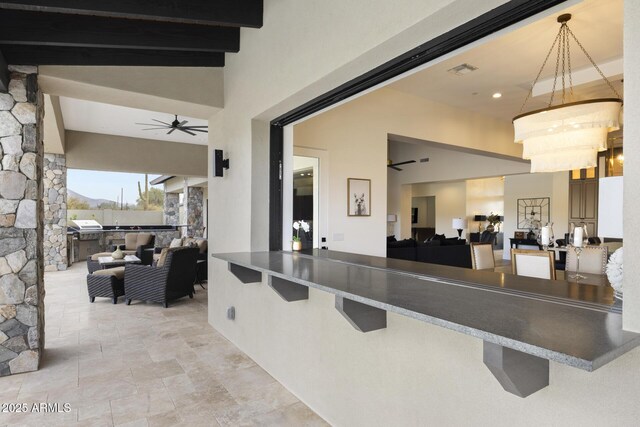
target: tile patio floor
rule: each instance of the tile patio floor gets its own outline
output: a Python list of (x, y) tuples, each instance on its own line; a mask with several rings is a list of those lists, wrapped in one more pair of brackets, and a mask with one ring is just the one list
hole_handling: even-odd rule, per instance
[(135, 302), (127, 307), (122, 299), (115, 306), (107, 298), (97, 298), (95, 303), (90, 304), (87, 297), (85, 263), (78, 263), (65, 272), (47, 273), (45, 277), (46, 337), (45, 359), (41, 371), (0, 378), (0, 403), (69, 403), (72, 409), (67, 413), (0, 414), (0, 427), (18, 425), (41, 426), (49, 425), (72, 426), (154, 426), (325, 425), (327, 424), (207, 323), (207, 291), (197, 287), (195, 299), (181, 299), (165, 310), (160, 305)]

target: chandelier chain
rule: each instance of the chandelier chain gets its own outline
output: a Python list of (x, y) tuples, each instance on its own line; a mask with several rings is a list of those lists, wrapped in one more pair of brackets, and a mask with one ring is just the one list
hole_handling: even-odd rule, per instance
[(531, 97), (535, 86), (539, 79), (553, 51), (556, 44), (559, 41), (560, 33), (558, 33), (542, 64), (541, 68), (540, 68), (536, 77), (532, 83), (525, 99), (518, 113), (522, 113), (523, 110), (526, 104)]
[(548, 106), (551, 107), (554, 101), (559, 71), (561, 71), (562, 89), (562, 103), (564, 104), (566, 100), (566, 75), (568, 72), (569, 88), (569, 96), (572, 100), (574, 96), (573, 87), (570, 45), (571, 38), (573, 39), (608, 86), (616, 96), (618, 98), (622, 99), (622, 97), (589, 54), (568, 26), (566, 22), (563, 22), (555, 38), (553, 43), (546, 56), (531, 86), (519, 111), (519, 115), (523, 111), (528, 101), (532, 98), (534, 87), (538, 82), (545, 67), (550, 57), (557, 45), (555, 70), (550, 99)]
[(575, 41), (585, 55), (589, 60), (594, 67), (598, 72), (603, 80), (606, 82), (609, 87), (615, 94), (618, 98), (622, 99), (622, 97), (615, 88), (611, 82), (604, 74), (580, 42), (570, 29), (567, 27), (569, 33)]

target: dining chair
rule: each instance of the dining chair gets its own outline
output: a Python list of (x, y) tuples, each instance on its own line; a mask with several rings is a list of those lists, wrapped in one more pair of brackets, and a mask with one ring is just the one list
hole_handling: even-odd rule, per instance
[[(606, 266), (608, 259), (608, 246), (588, 246), (583, 247), (580, 257), (580, 273), (600, 274), (601, 275), (606, 273)], [(569, 248), (567, 252), (565, 271), (576, 271), (577, 263), (577, 256), (576, 252), (573, 248)]]
[(493, 242), (485, 243), (475, 243), (471, 242), (470, 245), (471, 257), (472, 263), (472, 267), (474, 270), (493, 269), (495, 268), (495, 262), (493, 250)]
[(518, 249), (511, 249), (512, 274), (554, 280), (556, 279), (554, 253), (550, 251)]

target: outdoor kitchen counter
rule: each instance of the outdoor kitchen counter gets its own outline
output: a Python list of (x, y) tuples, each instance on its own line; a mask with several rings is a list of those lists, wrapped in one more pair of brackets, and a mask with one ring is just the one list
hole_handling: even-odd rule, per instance
[[(212, 254), (213, 257), (227, 262), (230, 271), (244, 283), (262, 282), (262, 272), (267, 274), (267, 283), (287, 301), (308, 299), (308, 288), (313, 288), (336, 295), (336, 306), (355, 328), (360, 320), (365, 327), (382, 312), (384, 316), (384, 325), (373, 326), (369, 331), (386, 327), (386, 312), (390, 312), (446, 328), (484, 340), (486, 360), (488, 345), (494, 345), (589, 371), (599, 368), (640, 344), (640, 334), (622, 331), (622, 313), (611, 311), (609, 305), (600, 301), (585, 301), (576, 296), (562, 296), (553, 291), (548, 280), (516, 277), (510, 288), (504, 288), (505, 274), (435, 267), (427, 271), (420, 263), (327, 251), (318, 251), (307, 254), (284, 252), (255, 252)], [(523, 291), (514, 284), (520, 279), (528, 291)], [(353, 307), (348, 304), (355, 304), (354, 318), (350, 320), (347, 316)], [(534, 283), (539, 285), (539, 293), (529, 292)]]

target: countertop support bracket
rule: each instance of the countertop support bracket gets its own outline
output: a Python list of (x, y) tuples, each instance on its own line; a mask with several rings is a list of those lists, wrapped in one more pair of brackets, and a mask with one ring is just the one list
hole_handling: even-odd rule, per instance
[(336, 295), (335, 300), (335, 307), (347, 320), (355, 329), (361, 332), (367, 332), (387, 328), (387, 320), (386, 311), (381, 309), (377, 308)]
[(483, 362), (506, 391), (520, 397), (526, 397), (549, 385), (549, 360), (528, 354), (496, 344), (484, 341), (483, 350)]
[(235, 276), (244, 284), (253, 283), (260, 283), (262, 280), (262, 272), (258, 271), (229, 262), (228, 265), (228, 270)]
[(268, 277), (268, 285), (283, 299), (288, 302), (300, 301), (309, 299), (309, 289), (308, 287), (294, 282), (270, 275)]

